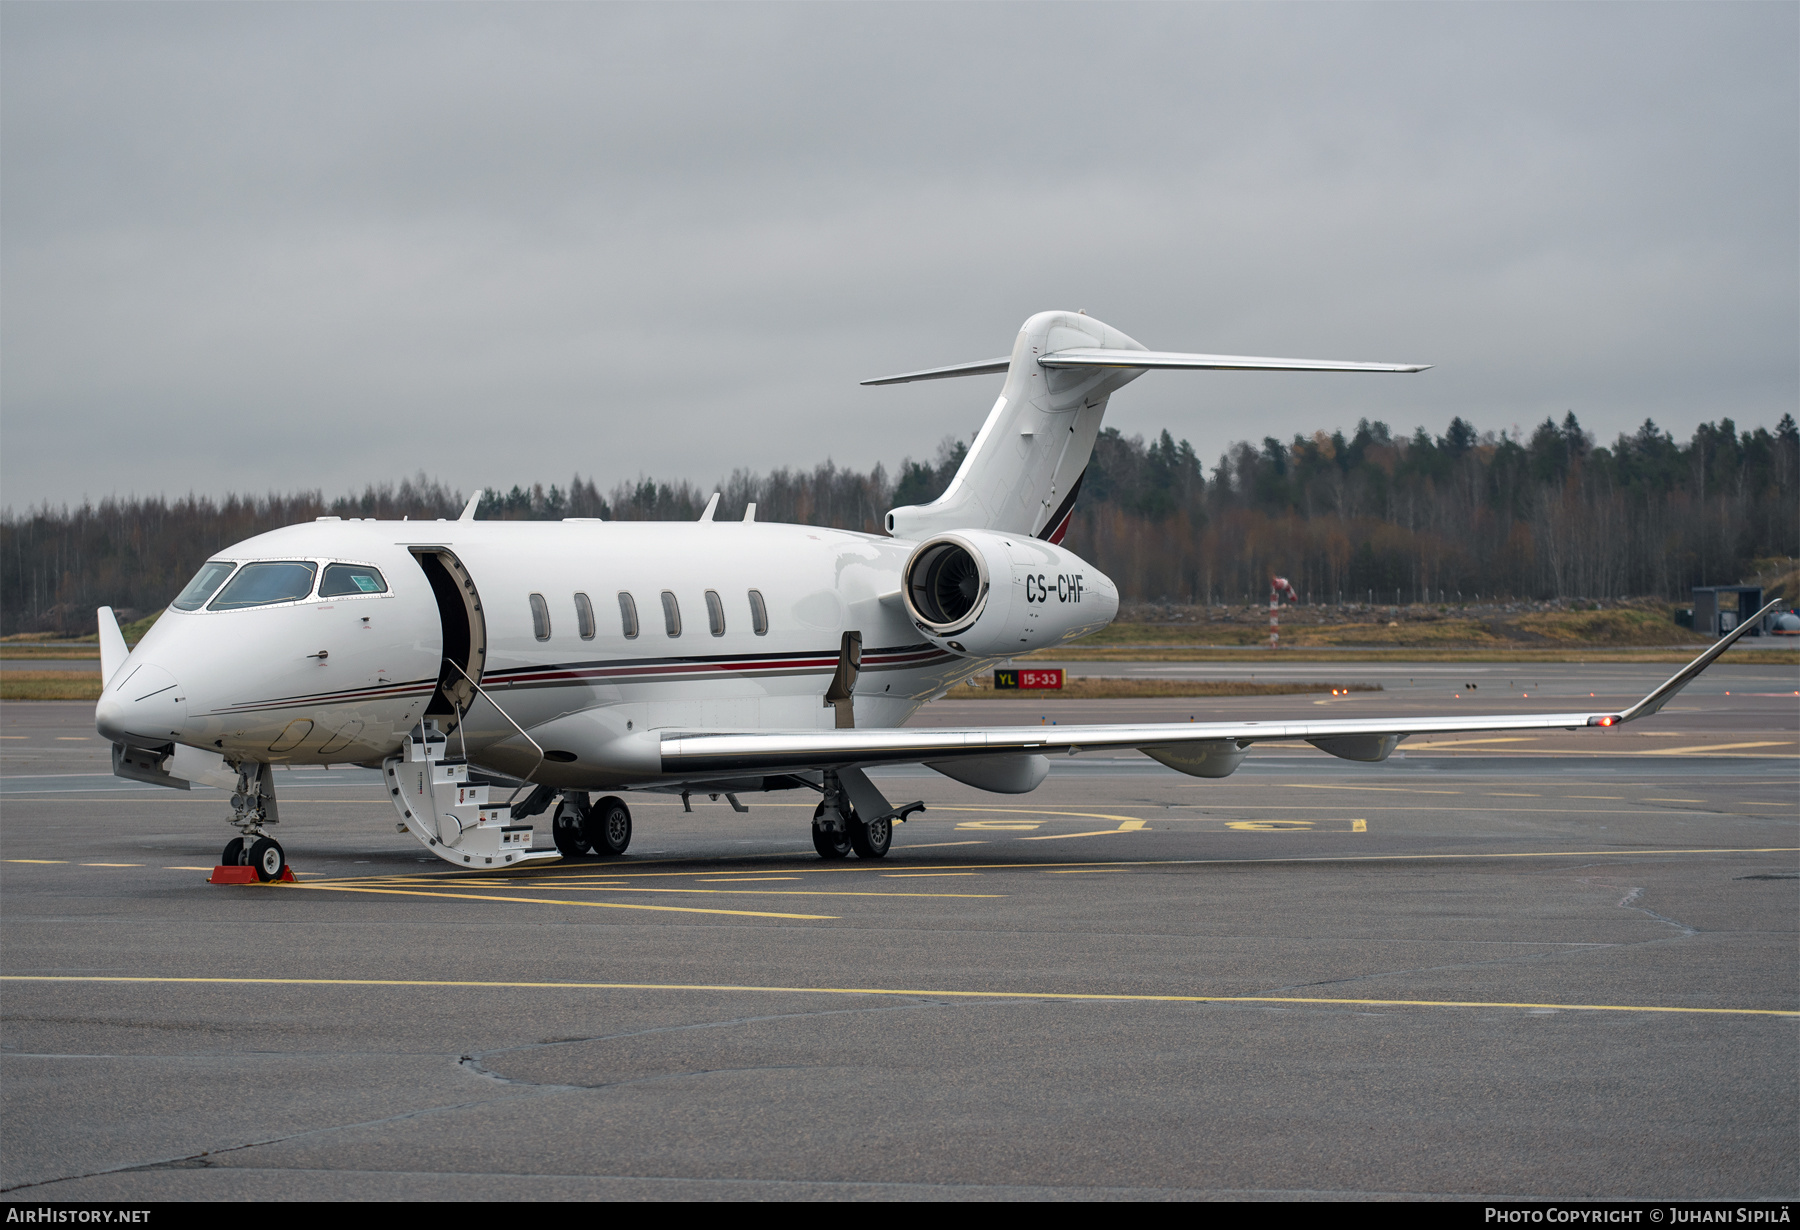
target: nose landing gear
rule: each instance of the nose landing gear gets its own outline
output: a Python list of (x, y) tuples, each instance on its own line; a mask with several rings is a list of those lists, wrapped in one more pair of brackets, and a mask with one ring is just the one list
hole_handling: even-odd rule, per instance
[(228, 867), (252, 867), (260, 881), (267, 882), (282, 879), (287, 872), (287, 862), (281, 845), (265, 831), (264, 826), (278, 823), (279, 819), (270, 765), (243, 761), (238, 766), (238, 780), (232, 798), (233, 813), (229, 821), (242, 834), (227, 843), (220, 857), (220, 865)]

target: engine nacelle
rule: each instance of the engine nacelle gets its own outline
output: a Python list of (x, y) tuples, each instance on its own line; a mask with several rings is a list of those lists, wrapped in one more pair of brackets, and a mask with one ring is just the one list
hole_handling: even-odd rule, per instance
[(915, 626), (938, 646), (969, 657), (1009, 656), (1059, 644), (1104, 628), (1118, 613), (1118, 593), (1111, 579), (1070, 552), (1042, 540), (984, 530), (960, 530), (932, 536), (915, 548), (902, 573), (902, 592), (907, 611)]

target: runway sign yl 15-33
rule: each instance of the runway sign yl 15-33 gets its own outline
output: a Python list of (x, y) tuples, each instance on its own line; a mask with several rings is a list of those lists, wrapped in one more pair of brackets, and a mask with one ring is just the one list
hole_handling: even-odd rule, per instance
[(995, 670), (994, 675), (995, 690), (1030, 689), (1061, 690), (1064, 686), (1065, 672), (1061, 669), (1044, 669), (1040, 670)]

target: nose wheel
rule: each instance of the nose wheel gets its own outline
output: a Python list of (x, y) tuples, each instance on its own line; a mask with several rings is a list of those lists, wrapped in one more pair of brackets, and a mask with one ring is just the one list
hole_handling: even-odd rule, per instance
[(220, 858), (221, 866), (249, 866), (255, 868), (259, 881), (268, 882), (279, 880), (287, 866), (284, 849), (273, 838), (257, 837), (247, 844), (243, 837), (233, 839), (226, 844)]

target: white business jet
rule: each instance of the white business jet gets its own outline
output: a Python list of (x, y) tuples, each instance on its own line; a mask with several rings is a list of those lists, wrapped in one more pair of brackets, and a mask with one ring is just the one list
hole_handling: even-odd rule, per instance
[[(209, 559), (135, 649), (128, 651), (110, 608), (99, 610), (104, 689), (95, 714), (119, 776), (185, 789), (194, 781), (230, 789), (234, 837), (221, 858), (274, 880), (285, 870), (272, 765), (353, 763), (381, 769), (400, 827), (454, 866), (485, 869), (561, 857), (624, 854), (633, 832), (625, 791), (726, 796), (799, 788), (818, 792), (812, 840), (824, 859), (884, 857), (896, 823), (923, 804), (893, 805), (866, 776), (868, 766), (914, 762), (987, 792), (1028, 793), (1045, 779), (1051, 754), (1134, 747), (1177, 771), (1210, 779), (1230, 775), (1256, 741), (1302, 739), (1345, 760), (1380, 762), (1413, 733), (1609, 726), (1652, 714), (1757, 620), (1753, 618), (1632, 708), (1614, 713), (904, 730), (905, 720), (952, 685), (1015, 655), (1061, 644), (1104, 628), (1117, 613), (1118, 590), (1102, 572), (1060, 546), (1111, 394), (1150, 369), (1418, 372), (1423, 366), (1155, 352), (1083, 313), (1043, 312), (1027, 320), (1008, 357), (865, 381), (871, 385), (1004, 373), (1005, 385), (950, 486), (935, 502), (888, 511), (885, 536), (797, 525), (716, 521), (717, 494), (697, 523), (474, 521), (479, 492), (456, 522), (317, 519), (244, 540)], [(552, 848), (534, 849), (528, 818), (552, 808)]]

